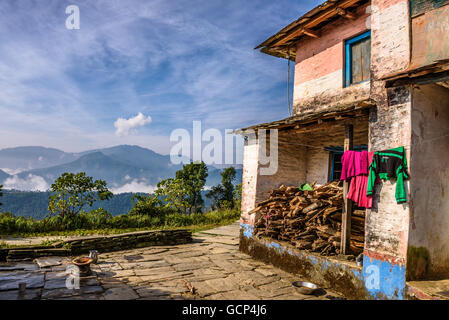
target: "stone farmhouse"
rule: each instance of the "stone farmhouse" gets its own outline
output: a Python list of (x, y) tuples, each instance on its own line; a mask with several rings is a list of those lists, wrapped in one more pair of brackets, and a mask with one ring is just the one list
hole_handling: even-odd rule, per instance
[[(449, 0), (328, 0), (300, 17), (256, 47), (263, 53), (288, 60), (295, 64), (292, 114), (287, 118), (236, 130), (245, 137), (243, 168), (241, 232), (240, 249), (254, 257), (300, 273), (317, 283), (334, 287), (352, 298), (404, 299), (411, 296), (426, 295), (415, 284), (426, 280), (447, 278), (449, 274), (449, 34)], [(344, 258), (350, 253), (352, 201), (344, 199), (341, 230), (341, 252), (338, 256), (324, 257), (306, 250), (301, 250), (279, 240), (259, 237), (254, 234), (255, 215), (254, 208), (269, 197), (269, 191), (280, 186), (298, 186), (306, 182), (321, 185), (340, 178), (343, 152), (349, 150), (381, 151), (404, 146), (408, 167), (409, 179), (405, 181), (406, 201), (398, 204), (395, 198), (396, 180), (383, 180), (375, 185), (371, 208), (365, 210), (363, 257), (363, 265)], [(258, 139), (248, 139), (255, 131), (258, 137), (264, 129), (270, 140), (272, 130), (277, 130), (278, 146), (278, 168), (274, 174), (260, 174), (267, 165), (261, 162), (261, 156), (269, 151), (269, 143), (261, 144)], [(347, 193), (350, 184), (344, 181), (343, 198)]]

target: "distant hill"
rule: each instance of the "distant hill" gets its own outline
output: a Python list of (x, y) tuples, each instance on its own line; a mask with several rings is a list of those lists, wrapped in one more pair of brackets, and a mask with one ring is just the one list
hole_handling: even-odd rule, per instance
[(63, 152), (63, 151), (51, 148), (39, 147), (18, 147), (14, 148), (9, 148), (0, 150), (0, 168), (13, 171), (20, 170), (25, 170), (48, 167), (70, 162), (74, 160), (78, 157), (76, 154)]
[(155, 171), (165, 171), (169, 168), (172, 172), (180, 169), (180, 165), (173, 167), (170, 162), (170, 155), (162, 155), (155, 152), (149, 149), (144, 148), (137, 146), (122, 145), (114, 147), (96, 150), (88, 151), (82, 154), (87, 154), (96, 152), (100, 152), (107, 156), (126, 164), (135, 167), (142, 168)]
[[(47, 214), (49, 192), (28, 192), (12, 190), (5, 190), (3, 193), (1, 211), (6, 212), (10, 212), (17, 216), (32, 217), (35, 219), (43, 219)], [(115, 195), (112, 199), (105, 201), (97, 201), (92, 208), (85, 208), (88, 210), (95, 209), (101, 207), (115, 215), (127, 213), (131, 209), (132, 205), (131, 199), (133, 194), (129, 193), (122, 193), (124, 194)]]
[[(151, 150), (137, 146), (123, 145), (104, 149), (92, 150), (79, 153), (66, 153), (60, 150), (37, 147), (25, 147), (0, 150), (0, 168), (14, 169), (26, 164), (31, 168), (14, 175), (11, 183), (4, 188), (12, 189), (44, 191), (63, 173), (68, 172), (76, 173), (84, 172), (95, 179), (104, 179), (113, 192), (151, 192), (160, 180), (176, 176), (175, 172), (183, 167), (180, 165), (173, 165), (170, 160), (170, 156), (159, 154)], [(213, 186), (221, 182), (220, 169), (209, 166), (209, 174), (206, 185)], [(4, 172), (0, 172), (0, 184), (10, 177)], [(237, 183), (241, 182), (242, 169), (237, 169)], [(14, 158), (18, 164), (15, 168), (11, 165)], [(56, 165), (40, 166), (44, 163), (57, 163)], [(36, 162), (38, 156), (42, 158)]]
[(8, 178), (9, 176), (7, 173), (1, 170), (0, 171), (0, 183)]
[(109, 186), (120, 186), (135, 179), (143, 180), (149, 184), (156, 184), (159, 179), (167, 177), (168, 172), (154, 170), (154, 171), (140, 167), (134, 166), (117, 160), (112, 157), (107, 156), (101, 152), (94, 152), (83, 156), (75, 161), (57, 166), (41, 169), (37, 169), (23, 172), (18, 174), (19, 177), (24, 179), (30, 174), (40, 176), (42, 177), (50, 184), (64, 172), (74, 172), (72, 173), (84, 172), (95, 179), (103, 179), (107, 181)]
[[(0, 207), (2, 212), (10, 212), (17, 216), (32, 217), (37, 220), (45, 218), (47, 214), (49, 192), (38, 192), (10, 190), (4, 190), (1, 198), (2, 206)], [(110, 200), (104, 201), (97, 201), (92, 208), (86, 208), (87, 211), (101, 207), (114, 215), (127, 214), (132, 207), (132, 199), (133, 193), (123, 193), (114, 195)], [(204, 195), (208, 192), (203, 190), (202, 194), (206, 209), (210, 207), (211, 201)]]

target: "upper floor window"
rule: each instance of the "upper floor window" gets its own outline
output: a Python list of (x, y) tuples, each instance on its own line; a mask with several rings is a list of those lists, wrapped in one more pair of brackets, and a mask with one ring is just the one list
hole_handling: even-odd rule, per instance
[(346, 41), (345, 44), (345, 86), (348, 86), (368, 80), (370, 76), (370, 50), (371, 46), (370, 35), (370, 31), (366, 32)]

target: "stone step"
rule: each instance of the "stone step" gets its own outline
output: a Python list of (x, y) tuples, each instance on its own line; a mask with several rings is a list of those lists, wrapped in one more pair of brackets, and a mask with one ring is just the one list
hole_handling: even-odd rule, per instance
[(51, 256), (68, 256), (72, 253), (69, 249), (61, 248), (47, 248), (43, 249), (30, 250), (28, 249), (24, 250), (20, 249), (9, 249), (8, 255), (6, 259), (8, 262), (19, 261), (24, 261), (40, 257)]
[(192, 235), (191, 231), (184, 229), (177, 230), (157, 230), (133, 232), (124, 234), (101, 236), (91, 236), (67, 240), (63, 242), (47, 246), (32, 246), (13, 248), (0, 252), (0, 261), (4, 261), (6, 256), (6, 261), (25, 261), (34, 259), (39, 257), (54, 256), (66, 256), (83, 254), (87, 253), (91, 250), (97, 250), (101, 252), (107, 252), (161, 245), (173, 245), (184, 244), (192, 242)]

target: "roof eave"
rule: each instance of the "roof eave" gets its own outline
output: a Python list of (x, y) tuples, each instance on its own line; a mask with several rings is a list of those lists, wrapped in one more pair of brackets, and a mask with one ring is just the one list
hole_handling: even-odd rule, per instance
[[(302, 29), (309, 30), (306, 25), (316, 22), (318, 23), (318, 29), (321, 29), (320, 23), (329, 23), (325, 21), (341, 16), (336, 12), (341, 9), (345, 10), (352, 7), (361, 5), (367, 2), (367, 0), (327, 0), (300, 17), (255, 47), (255, 50), (260, 49), (261, 52), (278, 57), (285, 58), (289, 55), (291, 60), (296, 54), (296, 48), (294, 44), (296, 42), (305, 34), (303, 33), (293, 37), (290, 36), (296, 32), (296, 33)], [(287, 37), (291, 37), (287, 42), (282, 44), (282, 48), (277, 45)], [(288, 50), (290, 54), (287, 54)]]
[(309, 124), (312, 122), (318, 122), (318, 120), (341, 117), (352, 113), (356, 113), (360, 110), (368, 109), (376, 104), (374, 101), (369, 98), (367, 99), (363, 99), (359, 101), (341, 105), (336, 105), (333, 107), (323, 111), (296, 115), (279, 120), (255, 125), (248, 127), (234, 130), (230, 133), (235, 134), (244, 135), (261, 129), (263, 130), (276, 129), (287, 129), (299, 125)]

